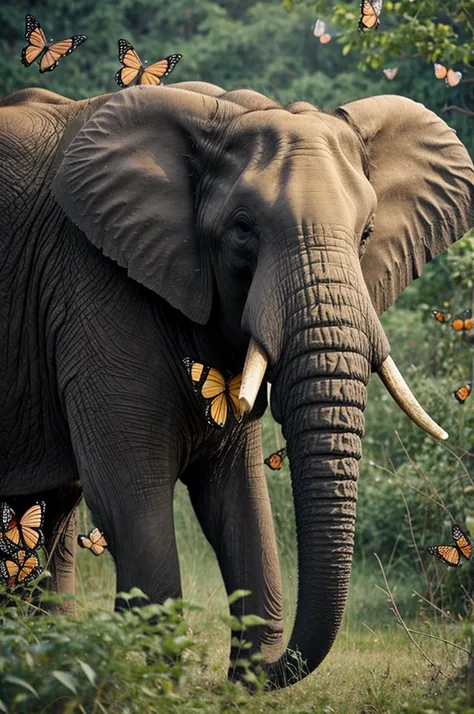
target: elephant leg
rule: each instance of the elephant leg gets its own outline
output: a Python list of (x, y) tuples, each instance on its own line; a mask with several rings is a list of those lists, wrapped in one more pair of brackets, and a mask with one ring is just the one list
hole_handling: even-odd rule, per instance
[[(231, 662), (261, 650), (267, 662), (275, 661), (281, 653), (283, 644), (282, 586), (273, 521), (264, 470), (261, 440), (261, 425), (259, 420), (246, 425), (238, 443), (228, 447), (228, 451), (214, 463), (197, 462), (188, 469), (184, 479), (188, 487), (193, 506), (204, 533), (216, 553), (228, 595), (239, 589), (251, 590), (251, 595), (238, 600), (230, 606), (231, 614), (239, 617), (246, 614), (258, 615), (267, 621), (267, 625), (252, 627), (244, 633), (234, 631), (232, 639), (246, 640), (252, 647), (243, 651), (235, 643), (231, 648)], [(236, 677), (241, 673), (231, 666), (229, 677)]]
[[(77, 519), (76, 508), (82, 497), (82, 490), (78, 482), (47, 493), (44, 498), (46, 504), (44, 532), (45, 536), (45, 549), (47, 553), (47, 568), (51, 573), (51, 577), (47, 582), (48, 586), (58, 594), (69, 595), (75, 595), (75, 573), (77, 538)], [(75, 602), (73, 598), (65, 598), (54, 607), (59, 614), (74, 616), (76, 612)]]
[[(72, 445), (86, 504), (91, 514), (92, 522), (103, 534), (115, 563), (117, 593), (128, 592), (134, 587), (138, 588), (154, 603), (163, 603), (168, 597), (181, 598), (181, 583), (174, 528), (173, 494), (182, 456), (182, 449), (174, 423), (179, 407), (171, 379), (163, 383), (159, 395), (153, 392), (151, 386), (155, 377), (157, 348), (147, 342), (142, 348), (155, 349), (155, 357), (148, 360), (138, 380), (128, 361), (114, 358), (114, 371), (110, 375), (110, 364), (102, 372), (97, 366), (87, 382), (87, 409), (83, 406), (85, 390), (81, 391), (77, 383), (69, 385), (65, 398)], [(116, 609), (122, 609), (144, 604), (141, 598), (131, 601), (117, 596)], [(118, 334), (114, 343), (101, 349), (113, 356), (123, 335)], [(104, 357), (98, 345), (94, 365), (99, 365)], [(123, 343), (123, 355), (129, 345), (129, 341)], [(160, 398), (165, 405), (159, 410)], [(135, 327), (137, 335), (145, 338)], [(102, 326), (96, 328), (101, 335)], [(126, 312), (120, 319), (125, 320)], [(92, 336), (90, 346), (94, 346)]]
[(173, 490), (167, 477), (165, 487), (155, 478), (155, 484), (147, 493), (145, 499), (136, 494), (128, 499), (121, 493), (108, 493), (106, 498), (98, 500), (88, 488), (84, 488), (86, 503), (91, 512), (94, 524), (104, 533), (108, 543), (108, 549), (114, 558), (116, 569), (116, 584), (117, 596), (115, 605), (116, 609), (124, 609), (146, 604), (146, 600), (139, 597), (129, 600), (120, 597), (120, 593), (127, 593), (136, 586), (154, 603), (162, 603), (168, 598), (181, 598), (181, 586), (179, 564), (174, 531)]

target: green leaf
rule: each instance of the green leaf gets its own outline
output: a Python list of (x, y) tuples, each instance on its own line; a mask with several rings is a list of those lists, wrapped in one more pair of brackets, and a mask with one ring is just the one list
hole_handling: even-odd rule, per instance
[(242, 624), (246, 627), (250, 627), (258, 625), (263, 625), (267, 624), (267, 621), (259, 616), (250, 614), (249, 615), (245, 615), (241, 617)]
[(32, 693), (36, 698), (39, 698), (38, 694), (32, 685), (24, 680), (13, 675), (6, 675), (3, 680), (12, 683), (10, 684), (15, 684), (26, 689)]
[(6, 706), (2, 700), (0, 700), (0, 712), (5, 712), (3, 713), (8, 714), (8, 710)]
[(77, 658), (76, 660), (80, 666), (89, 682), (90, 682), (92, 686), (95, 686), (96, 674), (92, 667), (87, 663)]
[(239, 599), (247, 596), (251, 594), (251, 590), (246, 590), (240, 589), (235, 591), (228, 597), (228, 601), (229, 605), (231, 605)]
[(77, 694), (77, 692), (74, 680), (70, 673), (58, 670), (54, 670), (52, 673), (53, 677), (54, 677), (67, 688), (75, 694)]

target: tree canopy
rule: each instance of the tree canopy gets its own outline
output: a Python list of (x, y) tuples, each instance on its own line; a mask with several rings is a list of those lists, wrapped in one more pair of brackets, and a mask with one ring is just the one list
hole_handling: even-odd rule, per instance
[[(306, 100), (326, 109), (366, 96), (387, 93), (403, 94), (419, 101), (440, 114), (452, 103), (467, 108), (474, 106), (474, 83), (464, 82), (449, 90), (433, 76), (431, 60), (442, 60), (466, 73), (465, 64), (472, 61), (472, 24), (470, 19), (474, 0), (448, 1), (448, 7), (462, 6), (467, 8), (450, 19), (444, 9), (440, 21), (434, 0), (385, 2), (380, 30), (361, 34), (357, 29), (358, 3), (331, 3), (326, 0), (295, 0), (291, 11), (278, 1), (226, 0), (100, 0), (37, 0), (26, 10), (38, 18), (48, 38), (60, 39), (79, 33), (87, 34), (87, 41), (53, 71), (39, 74), (36, 63), (27, 69), (19, 62), (23, 45), (25, 8), (20, 5), (1, 5), (0, 10), (0, 42), (4, 64), (0, 85), (2, 96), (25, 87), (42, 86), (75, 99), (118, 90), (114, 77), (120, 66), (117, 56), (117, 40), (123, 36), (134, 45), (143, 60), (151, 62), (178, 51), (184, 57), (167, 81), (202, 80), (227, 88), (250, 87), (284, 104), (295, 100)], [(469, 149), (474, 152), (473, 124), (460, 112), (442, 114), (457, 130)], [(314, 22), (320, 12), (328, 22), (334, 39), (323, 46), (312, 33)], [(395, 80), (389, 82), (381, 72), (382, 65), (402, 54), (407, 56)], [(417, 42), (422, 48), (416, 53)]]

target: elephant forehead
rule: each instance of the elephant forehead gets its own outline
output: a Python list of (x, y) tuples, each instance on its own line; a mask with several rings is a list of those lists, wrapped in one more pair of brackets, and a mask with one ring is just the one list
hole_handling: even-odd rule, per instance
[(225, 142), (228, 153), (246, 154), (246, 159), (258, 170), (264, 170), (277, 158), (298, 152), (330, 156), (333, 160), (342, 157), (357, 170), (364, 174), (364, 153), (360, 139), (347, 123), (335, 116), (316, 111), (303, 114), (295, 114), (283, 109), (271, 109), (271, 110), (252, 112), (239, 117), (233, 125)]
[(360, 141), (355, 132), (340, 119), (315, 112), (310, 115), (296, 115), (281, 109), (271, 109), (265, 111), (253, 112), (238, 118), (225, 137), (214, 188), (219, 194), (219, 204), (227, 209), (233, 201), (246, 200), (263, 219), (266, 208), (272, 209), (285, 203), (288, 219), (298, 223), (303, 219), (315, 223), (336, 221), (353, 231), (361, 232), (366, 222), (376, 209), (376, 195), (364, 173), (364, 159)]

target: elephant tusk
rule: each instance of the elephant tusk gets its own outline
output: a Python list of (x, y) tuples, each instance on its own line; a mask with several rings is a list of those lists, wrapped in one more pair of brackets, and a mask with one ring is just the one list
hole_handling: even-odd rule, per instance
[(441, 428), (425, 411), (416, 399), (390, 356), (386, 358), (377, 371), (381, 379), (388, 391), (399, 406), (412, 420), (418, 426), (434, 437), (440, 440), (446, 440), (449, 434)]
[(242, 376), (242, 381), (239, 396), (241, 413), (244, 415), (250, 412), (253, 407), (265, 374), (268, 358), (263, 349), (252, 337), (251, 339), (248, 348)]

